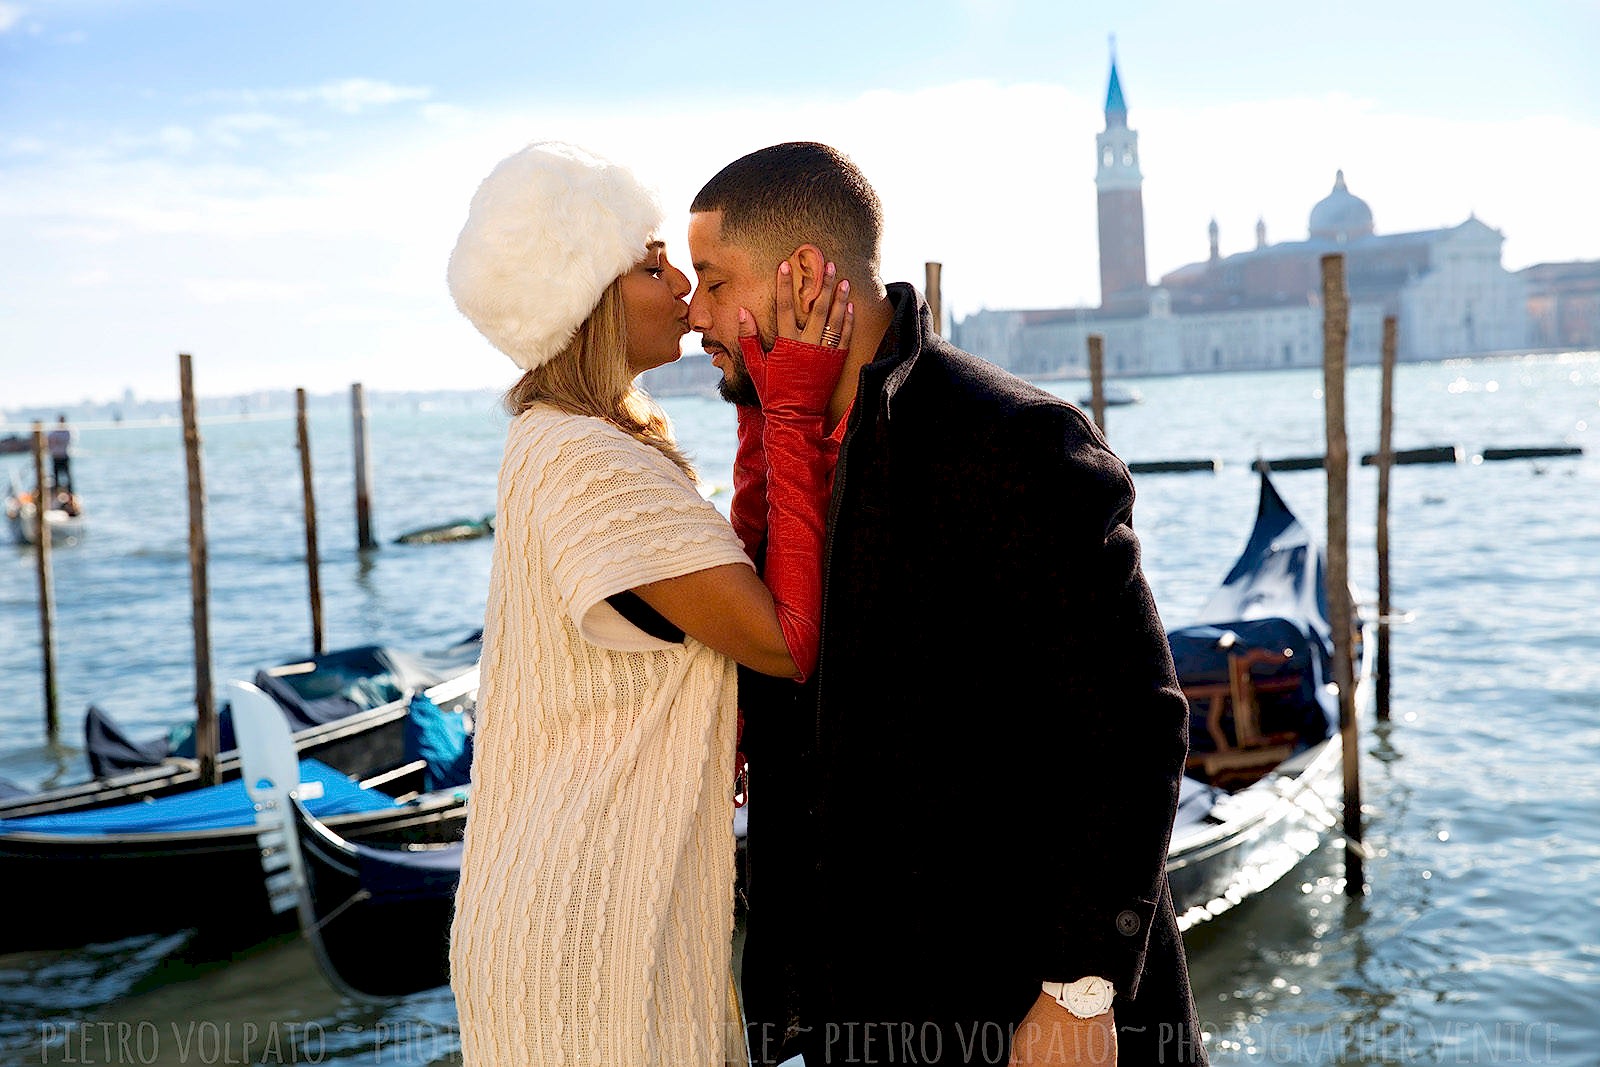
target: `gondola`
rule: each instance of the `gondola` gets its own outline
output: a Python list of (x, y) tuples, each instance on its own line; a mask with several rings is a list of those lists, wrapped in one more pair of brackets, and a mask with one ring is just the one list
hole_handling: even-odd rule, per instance
[(295, 913), (326, 977), (341, 993), (363, 999), (401, 996), (441, 985), (448, 981), (448, 933), (461, 866), (463, 843), (377, 847), (348, 840), (337, 827), (316, 817), (309, 805), (322, 791), (318, 782), (305, 780), (303, 765), (297, 767), (286, 727), (257, 689), (235, 682), (234, 693), (247, 786), (257, 806), (263, 845), (260, 862), (277, 913)]
[[(1122, 386), (1115, 383), (1105, 383), (1102, 394), (1103, 402), (1106, 406), (1124, 406), (1142, 403), (1143, 395), (1139, 390)], [(1080, 406), (1086, 409), (1091, 408), (1093, 401), (1092, 393), (1084, 393), (1079, 400)]]
[[(303, 758), (314, 758), (343, 773), (364, 776), (401, 758), (409, 692), (474, 676), (481, 647), (481, 631), (453, 645), (433, 652), (409, 652), (381, 646), (361, 646), (257, 671), (255, 683), (270, 694), (292, 726), (296, 747)], [(191, 741), (174, 745), (167, 740), (140, 742), (130, 739), (100, 709), (91, 707), (85, 719), (85, 746), (95, 778), (36, 792), (22, 791), (0, 795), (0, 830), (6, 820), (87, 810), (153, 800), (200, 787), (200, 776)], [(239, 776), (239, 760), (231, 740), (231, 723), (225, 712), (220, 718), (218, 781), (232, 781)]]
[[(246, 783), (234, 781), (150, 800), (0, 820), (0, 880), (12, 887), (19, 909), (13, 921), (0, 925), (0, 951), (66, 947), (148, 933), (195, 929), (216, 944), (249, 944), (294, 925), (271, 910), (259, 867), (261, 846)], [(475, 706), (477, 679), (475, 669), (406, 703), (395, 731), (396, 752), (353, 775), (297, 753), (281, 708), (262, 695), (281, 727), (291, 755), (320, 793), (313, 805), (332, 832), (360, 841), (441, 842), (460, 839), (468, 792), (464, 758), (438, 742), (423, 712), (436, 718)], [(454, 775), (451, 786), (439, 789), (437, 778), (447, 771)]]
[[(1262, 473), (1257, 518), (1244, 552), (1195, 623), (1167, 634), (1191, 708), (1191, 749), (1167, 861), (1168, 878), (1183, 930), (1214, 917), (1271, 885), (1319, 845), (1336, 818), (1342, 779), (1336, 696), (1331, 687), (1333, 644), (1323, 583), (1324, 554)], [(294, 797), (288, 774), (280, 774), (277, 793), (264, 793), (294, 833), (294, 856), (281, 859), (283, 891), (299, 910), (302, 928), (330, 982), (347, 994), (369, 997), (400, 996), (447, 982), (446, 945), (462, 853), (460, 846), (389, 848), (351, 843)], [(1373, 642), (1358, 628), (1358, 706), (1369, 700)], [(241, 742), (249, 761), (252, 745), (285, 746), (281, 729), (250, 742), (241, 719)], [(255, 718), (271, 720), (263, 704)]]
[[(1191, 706), (1190, 752), (1167, 862), (1168, 883), (1184, 930), (1216, 917), (1275, 883), (1316, 848), (1339, 819), (1342, 784), (1342, 745), (1338, 727), (1338, 694), (1333, 679), (1334, 646), (1325, 588), (1323, 550), (1281, 498), (1265, 470), (1261, 472), (1258, 514), (1246, 548), (1194, 624), (1168, 632), (1181, 683)], [(1351, 618), (1358, 715), (1371, 704), (1374, 645), (1364, 620)]]

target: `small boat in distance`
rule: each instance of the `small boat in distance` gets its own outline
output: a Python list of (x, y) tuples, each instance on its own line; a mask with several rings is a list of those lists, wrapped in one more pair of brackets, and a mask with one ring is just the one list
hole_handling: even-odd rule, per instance
[[(86, 529), (83, 500), (78, 494), (62, 491), (54, 493), (44, 512), (44, 524), (50, 535), (52, 544), (74, 544), (84, 536)], [(14, 475), (5, 502), (5, 514), (15, 541), (21, 544), (38, 544), (40, 526), (36, 492), (18, 488)]]
[(461, 517), (428, 527), (412, 530), (395, 538), (395, 544), (433, 544), (454, 542), (492, 536), (494, 527), (494, 513), (479, 518)]
[[(1139, 390), (1108, 382), (1103, 385), (1104, 403), (1108, 406), (1123, 406), (1141, 403), (1143, 399), (1143, 395)], [(1092, 392), (1086, 392), (1079, 398), (1079, 405), (1084, 408), (1091, 408), (1093, 401)]]

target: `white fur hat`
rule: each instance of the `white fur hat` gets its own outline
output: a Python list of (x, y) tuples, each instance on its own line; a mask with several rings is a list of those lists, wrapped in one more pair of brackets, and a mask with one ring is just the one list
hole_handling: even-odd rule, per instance
[(659, 201), (628, 169), (569, 144), (538, 141), (500, 162), (478, 188), (449, 262), (448, 283), (457, 307), (485, 337), (523, 370), (535, 369), (559, 353), (592, 311), (609, 285), (637, 262), (663, 221)]

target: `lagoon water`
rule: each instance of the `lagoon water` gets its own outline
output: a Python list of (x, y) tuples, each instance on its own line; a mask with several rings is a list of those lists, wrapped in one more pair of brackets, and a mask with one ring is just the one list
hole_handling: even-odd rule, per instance
[[(1485, 446), (1583, 444), (1583, 458), (1396, 468), (1391, 502), (1395, 607), (1416, 617), (1393, 632), (1393, 722), (1363, 730), (1369, 892), (1353, 902), (1342, 895), (1342, 852), (1332, 841), (1264, 895), (1189, 934), (1190, 967), (1213, 1063), (1600, 1063), (1600, 461), (1600, 353), (1401, 366), (1398, 374), (1396, 448), (1459, 443), (1470, 457)], [(95, 701), (137, 735), (153, 736), (193, 711), (182, 433), (175, 426), (84, 430), (74, 470), (90, 505), (90, 537), (54, 553), (63, 744), (45, 744), (32, 556), (7, 545), (0, 553), (0, 776), (30, 786), (82, 777), (81, 710)], [(346, 1001), (322, 983), (304, 945), (289, 937), (222, 964), (199, 962), (185, 935), (0, 957), (0, 1063), (456, 1063), (453, 1004), (446, 989), (379, 1006)], [(355, 551), (348, 413), (327, 411), (312, 418), (329, 647), (378, 642), (418, 647), (447, 644), (480, 624), (490, 558), (488, 541), (409, 547), (386, 543), (403, 530), (490, 511), (505, 420), (487, 400), (451, 410), (373, 404), (374, 520), (384, 547), (364, 558)], [(1169, 626), (1195, 613), (1236, 556), (1252, 521), (1256, 488), (1249, 461), (1322, 451), (1321, 372), (1285, 371), (1140, 380), (1144, 403), (1109, 411), (1109, 436), (1126, 460), (1221, 457), (1220, 474), (1140, 476), (1136, 517), (1150, 580)], [(205, 423), (214, 661), (219, 681), (303, 654), (309, 648), (298, 463), (291, 420), (261, 418)], [(681, 396), (663, 402), (725, 508), (733, 445), (730, 410), (714, 399)], [(1375, 475), (1356, 467), (1351, 489), (1353, 579), (1373, 589)], [(1376, 448), (1378, 374), (1360, 367), (1348, 386), (1352, 454)], [(1326, 494), (1320, 472), (1279, 474), (1279, 490), (1309, 525), (1322, 524)], [(6, 885), (4, 922), (27, 922), (28, 886)], [(1080, 383), (1051, 386), (1075, 400)]]

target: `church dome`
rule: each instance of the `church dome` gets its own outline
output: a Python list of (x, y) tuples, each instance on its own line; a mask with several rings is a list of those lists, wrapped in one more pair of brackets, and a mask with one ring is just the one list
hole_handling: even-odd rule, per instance
[(1339, 169), (1332, 192), (1314, 206), (1310, 215), (1309, 229), (1311, 238), (1343, 241), (1373, 235), (1373, 220), (1371, 210), (1365, 201), (1350, 193), (1345, 182), (1343, 171)]

